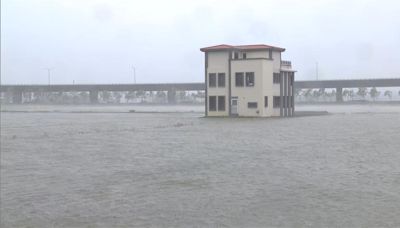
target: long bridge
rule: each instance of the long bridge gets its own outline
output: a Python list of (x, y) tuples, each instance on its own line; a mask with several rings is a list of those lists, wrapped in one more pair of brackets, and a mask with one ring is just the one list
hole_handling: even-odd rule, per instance
[[(167, 91), (168, 103), (174, 103), (176, 91), (201, 91), (205, 89), (205, 84), (201, 82), (197, 82), (193, 83), (164, 83), (142, 84), (65, 84), (43, 85), (0, 85), (0, 93), (11, 93), (13, 103), (23, 103), (23, 93), (34, 92), (89, 92), (90, 102), (93, 103), (98, 103), (98, 95), (100, 91)], [(296, 89), (311, 89), (332, 88), (336, 88), (336, 99), (338, 102), (343, 101), (342, 92), (344, 87), (345, 88), (376, 87), (400, 87), (400, 78), (384, 78), (380, 79), (362, 79), (340, 80), (321, 80), (299, 81), (295, 81), (294, 85)]]

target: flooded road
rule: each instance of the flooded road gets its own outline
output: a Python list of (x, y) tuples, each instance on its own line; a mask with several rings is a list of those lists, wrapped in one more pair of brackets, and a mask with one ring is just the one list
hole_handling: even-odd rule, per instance
[[(330, 115), (280, 119), (282, 118), (202, 118), (202, 107), (178, 108), (190, 113), (68, 113), (64, 112), (34, 113), (1, 113), (1, 227), (133, 227), (213, 227), (217, 226), (238, 227), (400, 227), (400, 106), (361, 106), (326, 107), (334, 114)], [(312, 110), (316, 107), (297, 107), (301, 110)], [(66, 112), (72, 107), (61, 107)]]

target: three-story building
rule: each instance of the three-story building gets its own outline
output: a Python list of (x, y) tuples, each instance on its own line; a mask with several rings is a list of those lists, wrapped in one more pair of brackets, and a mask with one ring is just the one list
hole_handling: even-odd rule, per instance
[(286, 49), (262, 44), (233, 46), (224, 44), (220, 45), (202, 48), (200, 50), (205, 53), (205, 75), (206, 93), (205, 106), (206, 116), (232, 116), (255, 117), (286, 116), (293, 116), (294, 112), (294, 72), (289, 61), (282, 61), (281, 55)]

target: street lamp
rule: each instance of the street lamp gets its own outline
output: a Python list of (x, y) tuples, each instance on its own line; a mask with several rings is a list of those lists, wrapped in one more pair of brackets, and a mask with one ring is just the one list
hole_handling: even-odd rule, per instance
[(48, 85), (50, 85), (51, 79), (51, 70), (53, 70), (53, 68), (45, 68), (43, 69), (47, 70), (48, 74)]
[(133, 65), (132, 63), (131, 68), (133, 71), (134, 84), (136, 84), (136, 70), (134, 66)]

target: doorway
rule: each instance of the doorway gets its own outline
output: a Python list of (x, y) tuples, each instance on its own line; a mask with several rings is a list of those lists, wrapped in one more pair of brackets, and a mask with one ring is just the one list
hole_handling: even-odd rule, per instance
[(232, 97), (231, 100), (231, 115), (234, 116), (238, 116), (238, 97)]

